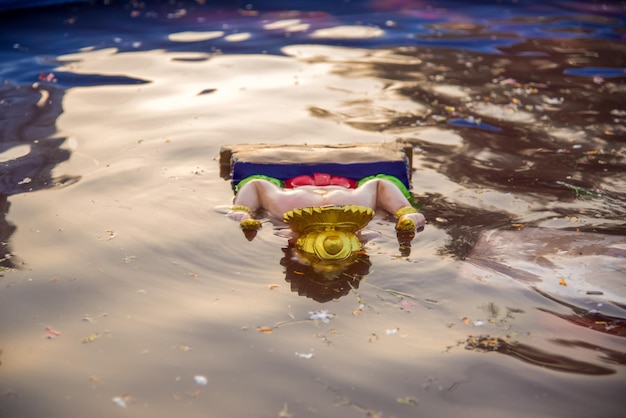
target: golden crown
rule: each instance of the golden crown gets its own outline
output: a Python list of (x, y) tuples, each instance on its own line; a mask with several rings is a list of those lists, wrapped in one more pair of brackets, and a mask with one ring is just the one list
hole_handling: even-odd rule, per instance
[(374, 212), (371, 208), (355, 205), (347, 205), (343, 206), (333, 206), (311, 207), (291, 210), (283, 214), (283, 221), (290, 226), (293, 231), (302, 234), (306, 234), (310, 232), (317, 231), (333, 230), (353, 233), (363, 228), (371, 221), (374, 216)]

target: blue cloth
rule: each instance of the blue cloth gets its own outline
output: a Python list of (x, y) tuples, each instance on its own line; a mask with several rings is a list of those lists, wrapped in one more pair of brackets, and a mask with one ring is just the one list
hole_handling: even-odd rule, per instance
[(333, 163), (307, 164), (265, 164), (245, 162), (236, 162), (233, 167), (232, 176), (232, 181), (233, 189), (241, 181), (246, 178), (253, 175), (264, 175), (270, 177), (276, 178), (282, 181), (302, 175), (312, 175), (316, 173), (326, 173), (336, 176), (340, 176), (357, 181), (369, 176), (377, 175), (382, 173), (396, 177), (410, 190), (410, 181), (408, 167), (405, 161), (386, 161), (382, 162), (354, 163), (351, 164)]

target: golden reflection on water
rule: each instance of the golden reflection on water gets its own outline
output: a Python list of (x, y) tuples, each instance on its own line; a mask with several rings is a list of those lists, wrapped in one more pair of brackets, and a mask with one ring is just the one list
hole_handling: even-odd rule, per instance
[[(435, 218), (415, 239), (410, 257), (400, 257), (392, 224), (381, 221), (373, 225), (383, 236), (366, 247), (372, 266), (358, 287), (337, 301), (323, 305), (291, 292), (280, 262), (285, 244), (267, 225), (251, 243), (214, 208), (232, 201), (230, 186), (219, 177), (217, 158), (221, 145), (264, 142), (273, 144), (390, 141), (402, 130), (377, 132), (380, 120), (425, 113), (425, 105), (400, 94), (362, 65), (357, 76), (349, 76), (325, 57), (338, 54), (334, 48), (316, 47), (316, 54), (293, 53), (295, 57), (188, 54), (152, 51), (118, 53), (110, 49), (84, 52), (64, 57), (64, 69), (75, 73), (129, 76), (147, 84), (72, 88), (65, 93), (62, 115), (57, 120), (58, 134), (70, 138), (71, 158), (54, 169), (55, 173), (83, 176), (79, 182), (69, 187), (12, 196), (7, 220), (18, 227), (10, 242), (21, 263), (19, 270), (5, 271), (0, 281), (2, 410), (26, 416), (74, 416), (197, 416), (360, 416), (382, 412), (385, 416), (500, 415), (525, 417), (537, 413), (567, 411), (571, 396), (612, 407), (623, 386), (623, 371), (588, 350), (582, 354), (576, 345), (555, 347), (549, 340), (565, 333), (570, 340), (593, 338), (598, 345), (618, 349), (621, 340), (567, 323), (534, 307), (545, 303), (526, 284), (493, 280), (490, 271), (477, 281), (460, 263), (439, 254), (450, 238)], [(612, 369), (616, 376), (591, 383), (491, 352), (486, 357), (464, 348), (469, 336), (490, 335), (523, 342), (541, 352), (553, 352)], [(524, 198), (493, 190), (477, 192), (452, 180), (416, 155), (415, 193), (433, 190), (473, 206), (513, 212), (523, 211)], [(462, 137), (444, 130), (431, 128), (412, 131), (415, 141), (453, 148), (462, 146)], [(310, 319), (310, 313), (324, 309), (335, 315), (328, 323)], [(394, 55), (380, 52), (370, 59), (378, 62)], [(333, 117), (320, 117), (313, 109), (329, 110)], [(207, 378), (206, 386), (193, 381), (198, 374)], [(493, 300), (500, 309), (485, 308)]]

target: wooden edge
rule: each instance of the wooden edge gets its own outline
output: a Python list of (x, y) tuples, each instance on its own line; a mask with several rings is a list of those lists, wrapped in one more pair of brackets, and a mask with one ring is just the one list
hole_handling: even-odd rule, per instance
[(382, 143), (370, 143), (323, 145), (282, 145), (260, 144), (243, 144), (222, 146), (220, 150), (220, 177), (230, 180), (233, 166), (237, 161), (257, 163), (287, 164), (314, 163), (358, 162), (405, 161), (408, 166), (409, 176), (412, 172), (413, 160), (413, 147), (409, 142), (398, 140), (394, 142)]

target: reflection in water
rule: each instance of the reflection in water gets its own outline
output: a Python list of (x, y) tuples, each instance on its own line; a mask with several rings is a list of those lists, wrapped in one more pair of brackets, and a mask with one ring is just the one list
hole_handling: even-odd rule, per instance
[(16, 194), (69, 185), (79, 180), (80, 176), (65, 176), (53, 177), (52, 172), (55, 166), (69, 159), (71, 151), (60, 147), (66, 142), (66, 138), (54, 138), (56, 120), (63, 110), (62, 105), (64, 90), (49, 83), (37, 83), (32, 86), (15, 86), (7, 84), (0, 87), (0, 151), (7, 154), (18, 153), (0, 162), (0, 237), (0, 265), (5, 268), (14, 268), (18, 266), (10, 249), (9, 240), (17, 228), (6, 220), (10, 207), (9, 196)]
[(52, 138), (56, 131), (55, 122), (59, 115), (63, 112), (62, 103), (65, 90), (48, 83), (37, 83), (32, 86), (8, 85), (0, 86), (0, 107), (1, 137), (0, 150), (4, 153), (10, 153), (12, 148), (18, 149), (26, 147), (28, 151), (0, 163), (1, 174), (0, 181), (0, 194), (7, 195), (29, 192), (66, 184), (76, 181), (77, 177), (65, 177), (53, 178), (51, 172), (56, 165), (69, 159), (70, 151), (61, 148), (66, 138)]
[(469, 336), (466, 341), (466, 349), (471, 350), (492, 351), (516, 358), (530, 364), (538, 366), (555, 371), (588, 375), (603, 375), (614, 374), (616, 371), (612, 369), (573, 359), (568, 357), (547, 352), (523, 343), (507, 341), (501, 338), (496, 338), (488, 336)]
[[(351, 290), (358, 289), (360, 283), (369, 273), (372, 264), (365, 250), (359, 251), (356, 258), (336, 269), (326, 272), (317, 270), (312, 266), (304, 263), (301, 258), (295, 255), (296, 249), (294, 245), (294, 241), (290, 239), (287, 247), (282, 248), (283, 256), (279, 264), (284, 267), (285, 279), (291, 286), (291, 290), (299, 295), (324, 303), (338, 299), (349, 294)], [(415, 236), (415, 232), (396, 231), (400, 257), (410, 257), (412, 241)], [(257, 236), (257, 230), (249, 230), (243, 229), (242, 232), (248, 241), (252, 241)], [(391, 227), (391, 221), (388, 226)]]
[[(623, 44), (610, 40), (541, 40), (516, 41), (516, 46), (499, 47), (499, 54), (483, 54), (453, 50), (426, 50), (422, 48), (404, 47), (388, 51), (393, 60), (371, 59), (369, 64), (341, 62), (340, 71), (345, 74), (372, 74), (393, 84), (393, 91), (427, 107), (429, 111), (411, 114), (387, 111), (384, 123), (372, 113), (372, 128), (396, 134), (410, 142), (416, 127), (449, 126), (462, 135), (463, 143), (446, 154), (424, 153), (422, 163), (436, 168), (458, 184), (516, 193), (550, 202), (570, 201), (577, 196), (559, 181), (599, 192), (602, 196), (600, 204), (581, 212), (586, 215), (600, 215), (608, 220), (623, 220), (625, 201), (620, 186), (624, 180), (625, 159), (622, 140), (625, 136), (622, 109), (624, 84), (618, 79), (571, 76), (564, 75), (564, 70), (573, 66), (620, 67), (626, 50)], [(363, 119), (363, 105), (346, 103), (338, 109), (317, 109), (314, 115), (335, 120)], [(612, 226), (612, 222), (602, 228), (610, 233), (624, 233), (624, 224)], [(425, 147), (432, 148), (433, 144), (423, 140)], [(412, 63), (409, 69), (400, 57)], [(381, 109), (372, 111), (381, 114)]]
[(446, 230), (450, 240), (439, 250), (442, 255), (450, 255), (464, 261), (475, 248), (481, 233), (486, 229), (507, 227), (513, 222), (512, 215), (502, 211), (496, 211), (472, 207), (459, 202), (450, 201), (447, 197), (434, 193), (427, 193), (419, 198), (423, 205), (422, 211), (429, 220)]
[(303, 264), (294, 255), (295, 247), (291, 241), (289, 246), (282, 249), (284, 256), (279, 263), (285, 268), (285, 280), (291, 284), (291, 290), (301, 296), (307, 297), (319, 302), (323, 303), (338, 299), (350, 293), (351, 289), (357, 289), (361, 280), (369, 273), (371, 263), (367, 254), (361, 252), (353, 262), (339, 270), (329, 273), (317, 272), (312, 266)]
[[(341, 102), (334, 108), (313, 107), (309, 109), (312, 116), (364, 130), (390, 133), (412, 144), (419, 152), (419, 167), (414, 175), (417, 193), (427, 219), (448, 233), (449, 239), (441, 252), (461, 259), (488, 260), (482, 273), (493, 269), (524, 283), (549, 282), (552, 275), (571, 278), (570, 286), (575, 286), (574, 277), (581, 277), (581, 281), (604, 275), (608, 289), (619, 288), (618, 277), (623, 270), (623, 255), (617, 253), (626, 233), (626, 200), (623, 194), (625, 179), (623, 81), (610, 78), (617, 74), (623, 78), (623, 70), (591, 73), (567, 71), (572, 65), (593, 68), (623, 66), (624, 44), (610, 40), (520, 40), (511, 34), (508, 41), (493, 44), (499, 53), (487, 54), (468, 51), (406, 47), (380, 51), (364, 60), (348, 62), (332, 51), (325, 57), (319, 49), (308, 58), (324, 62), (336, 62), (337, 73), (349, 77), (358, 74), (376, 77), (389, 83), (380, 100)], [(536, 366), (556, 371), (597, 376), (614, 374), (617, 370), (516, 342), (483, 336), (468, 338), (466, 348), (499, 352)], [(545, 308), (538, 308), (575, 324), (616, 336), (624, 334), (623, 317), (574, 310), (574, 315), (562, 315)], [(496, 192), (499, 199), (476, 204), (477, 198), (421, 190), (420, 170), (434, 170), (477, 196)], [(623, 366), (623, 353), (596, 345), (585, 345), (560, 339), (562, 343), (603, 353), (606, 361)], [(571, 232), (539, 229), (519, 230), (531, 226), (542, 226), (554, 216), (564, 218)], [(457, 131), (460, 141), (421, 134), (419, 130), (428, 127)], [(399, 93), (415, 102), (415, 110), (403, 112), (386, 99)], [(447, 29), (480, 32), (487, 28), (476, 26)], [(438, 37), (436, 43), (454, 47), (454, 35), (448, 42)], [(549, 293), (537, 291), (547, 298), (565, 304)], [(465, 43), (468, 32), (456, 36)], [(584, 231), (616, 235), (583, 234)], [(493, 243), (498, 232), (502, 242)], [(508, 194), (521, 200), (502, 198)]]
[[(390, 133), (414, 145), (419, 152), (418, 169), (414, 176), (419, 201), (428, 220), (448, 232), (449, 240), (440, 252), (483, 266), (482, 275), (491, 270), (525, 283), (544, 283), (550, 293), (559, 291), (558, 277), (566, 277), (577, 289), (590, 288), (588, 282), (602, 278), (603, 282), (596, 286), (620, 289), (619, 276), (624, 267), (620, 246), (626, 233), (626, 199), (624, 195), (626, 156), (624, 152), (623, 69), (624, 43), (610, 39), (520, 39), (516, 33), (494, 33), (509, 40), (492, 44), (495, 54), (452, 49), (455, 39), (466, 42), (466, 36), (499, 29), (472, 25), (451, 26), (442, 25), (432, 28), (459, 33), (440, 37), (433, 43), (446, 44), (450, 49), (407, 47), (384, 50), (368, 56), (368, 62), (346, 62), (331, 54), (314, 56), (321, 62), (335, 62), (338, 73), (372, 75), (389, 83), (382, 97), (400, 94), (415, 102), (420, 111), (400, 112), (379, 106), (367, 112), (361, 102), (343, 102), (332, 108), (311, 109), (311, 116), (349, 124), (356, 128)], [(616, 335), (622, 333), (621, 318), (597, 314), (603, 317), (571, 315), (566, 320)], [(442, 193), (434, 193), (419, 186), (421, 170), (436, 170), (458, 187)], [(427, 134), (425, 128), (437, 128), (458, 133), (458, 139)], [(572, 66), (596, 71), (571, 72)], [(556, 274), (556, 288), (550, 284)], [(613, 67), (616, 71), (598, 71)], [(624, 299), (618, 290), (616, 298)], [(554, 230), (555, 226), (569, 231)]]
[[(574, 313), (570, 314), (564, 314), (556, 312), (546, 308), (538, 308), (539, 310), (563, 319), (573, 324), (604, 333), (621, 337), (626, 337), (626, 318), (614, 316), (602, 313), (597, 310), (589, 310), (564, 301), (542, 291), (535, 289), (535, 291), (548, 299), (568, 308)], [(622, 305), (622, 309), (626, 310)]]
[(4, 270), (4, 268), (16, 268), (15, 261), (11, 260), (13, 257), (9, 244), (9, 240), (11, 236), (16, 230), (16, 226), (8, 222), (6, 219), (10, 206), (6, 196), (3, 195), (0, 199), (0, 245), (3, 247), (0, 251), (0, 264)]
[[(551, 275), (559, 275), (582, 287), (585, 282), (594, 291), (593, 286), (602, 287), (601, 279), (618, 284), (616, 273), (623, 272), (626, 267), (626, 251), (620, 247), (626, 245), (626, 238), (620, 236), (555, 229), (525, 227), (519, 224), (517, 228), (511, 227), (505, 229), (486, 231), (479, 236), (468, 259), (470, 263), (500, 272), (524, 282), (538, 282)], [(593, 279), (586, 276), (594, 275)]]
[(588, 342), (582, 341), (575, 341), (559, 339), (556, 339), (551, 342), (567, 347), (582, 348), (593, 351), (593, 352), (602, 354), (601, 359), (606, 362), (618, 365), (626, 366), (626, 353), (623, 351), (619, 351), (610, 349), (593, 344)]

